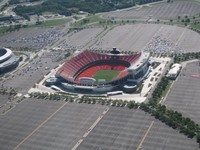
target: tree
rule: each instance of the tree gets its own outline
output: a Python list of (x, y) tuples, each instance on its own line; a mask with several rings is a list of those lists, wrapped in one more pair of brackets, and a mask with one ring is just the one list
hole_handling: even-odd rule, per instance
[(102, 106), (103, 105), (105, 104), (105, 100), (103, 99), (101, 102)]
[(185, 24), (186, 27), (188, 25), (186, 21)]
[(112, 106), (116, 106), (116, 101), (113, 101), (112, 104)]
[(200, 145), (200, 134), (199, 132), (196, 136), (196, 140), (198, 144), (199, 143)]
[(85, 24), (89, 22), (91, 20), (89, 19), (83, 19), (83, 24)]
[(127, 105), (128, 108), (131, 109), (134, 107), (134, 102), (133, 101), (129, 101)]
[(187, 129), (186, 130), (185, 134), (188, 135), (189, 138), (193, 138), (195, 136), (195, 132), (193, 130)]
[(189, 23), (190, 21), (190, 19), (188, 18), (184, 21)]

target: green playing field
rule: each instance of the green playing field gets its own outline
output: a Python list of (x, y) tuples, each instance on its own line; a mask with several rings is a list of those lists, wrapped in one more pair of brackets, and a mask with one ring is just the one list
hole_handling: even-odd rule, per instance
[(121, 71), (115, 70), (100, 70), (92, 77), (94, 78), (98, 81), (100, 79), (105, 79), (106, 82), (109, 82), (113, 80), (117, 77), (120, 72)]

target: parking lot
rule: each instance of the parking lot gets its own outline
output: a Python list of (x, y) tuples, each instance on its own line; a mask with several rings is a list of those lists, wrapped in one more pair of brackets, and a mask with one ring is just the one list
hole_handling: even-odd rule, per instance
[(163, 123), (159, 121), (156, 121), (149, 132), (144, 142), (141, 147), (145, 150), (198, 150), (198, 145), (194, 139), (190, 139), (185, 136), (186, 135), (181, 134), (177, 131), (167, 126)]
[(200, 35), (197, 33), (189, 29), (176, 26), (165, 25), (159, 24), (144, 24), (138, 23), (138, 24), (117, 26), (108, 31), (104, 36), (98, 39), (96, 43), (92, 46), (92, 49), (101, 50), (101, 49), (105, 50), (109, 50), (113, 48), (113, 46), (116, 47), (122, 51), (141, 51), (141, 50), (153, 52), (163, 53), (167, 53), (194, 52), (199, 51), (200, 43)]
[(15, 73), (9, 76), (9, 77), (2, 81), (0, 83), (2, 85), (5, 87), (11, 87), (16, 88), (20, 91), (19, 92), (25, 93), (36, 83), (44, 77), (44, 75), (48, 73), (48, 72), (59, 64), (60, 58), (62, 53), (54, 52), (45, 52), (40, 56), (31, 61), (31, 63), (22, 68), (18, 68), (20, 69)]
[(109, 150), (123, 149), (130, 150), (142, 149), (153, 150), (166, 150), (170, 149), (183, 150), (187, 150), (195, 148), (198, 149), (198, 144), (193, 139), (189, 139), (185, 136), (181, 134), (177, 131), (167, 126), (144, 112), (140, 110), (133, 110), (117, 108), (113, 108), (111, 107), (108, 112), (103, 118), (100, 122), (92, 131), (89, 135), (82, 143), (78, 148), (80, 150), (96, 149)]
[(109, 150), (124, 149), (128, 149), (132, 150), (136, 149), (139, 144), (140, 141), (151, 123), (152, 120), (149, 115), (145, 115), (145, 113), (141, 111), (137, 110), (133, 110), (114, 108), (110, 108), (110, 109), (100, 122), (92, 131), (89, 135), (78, 148), (78, 149), (82, 150), (95, 149)]
[(70, 34), (66, 37), (64, 41), (61, 42), (58, 46), (58, 48), (63, 49), (77, 49), (77, 50), (89, 48), (87, 46), (87, 44), (90, 42), (95, 40), (98, 35), (102, 32), (103, 32), (104, 29), (102, 28), (87, 28), (89, 29), (84, 29), (75, 33), (71, 34)]
[(177, 19), (178, 16), (183, 17), (185, 17), (185, 15), (189, 16), (198, 15), (196, 14), (200, 13), (200, 6), (195, 3), (196, 2), (188, 1), (175, 1), (172, 3), (166, 3), (166, 1), (162, 2), (164, 3), (150, 5), (148, 4), (141, 7), (131, 9), (120, 11), (116, 11), (105, 13), (104, 17), (115, 18), (127, 19), (134, 18), (143, 18), (147, 19), (151, 17), (154, 18), (172, 18)]
[(6, 104), (9, 99), (8, 100), (9, 96), (10, 95), (0, 95), (0, 107), (5, 104)]
[(46, 123), (39, 129), (17, 149), (24, 150), (28, 150), (26, 149), (33, 150), (37, 149), (44, 150), (53, 150), (57, 149), (61, 150), (72, 149), (72, 148), (76, 143), (79, 139), (81, 139), (84, 134), (96, 120), (106, 108), (106, 107), (99, 105), (93, 105), (69, 103), (66, 105), (55, 115)]
[(51, 149), (53, 150), (58, 149), (60, 150), (65, 149), (71, 149), (75, 144), (83, 135), (96, 120), (106, 108), (106, 107), (99, 105), (78, 104), (74, 103), (66, 103), (62, 101), (54, 101), (35, 99), (25, 99), (22, 103), (18, 105), (10, 111), (5, 115), (0, 115), (0, 126), (1, 124), (0, 133), (0, 141), (1, 149), (6, 150), (15, 149), (34, 149), (32, 150), (38, 149), (42, 150)]
[(108, 107), (97, 104), (92, 105), (84, 104), (72, 103), (61, 101), (55, 101), (35, 99), (30, 98), (15, 106), (14, 108), (4, 115), (0, 115), (0, 145), (3, 150), (17, 149), (18, 150), (24, 150), (31, 149), (29, 150), (41, 149), (39, 150), (72, 149), (80, 139), (84, 139), (77, 149), (83, 150), (94, 149), (112, 150), (117, 149), (123, 149), (132, 150), (141, 147), (145, 149), (154, 150), (168, 149), (185, 150), (196, 148), (196, 150), (198, 146), (194, 139), (189, 139), (185, 136), (177, 131), (169, 127), (142, 111), (133, 109), (111, 107), (108, 111), (92, 130), (90, 130), (88, 136), (84, 137), (94, 123)]
[(27, 136), (36, 128), (48, 117), (54, 112), (61, 106), (63, 102), (45, 101), (37, 100), (33, 100), (29, 99), (24, 101), (20, 104), (4, 115), (0, 115), (0, 127), (1, 125), (0, 132), (0, 146), (2, 150), (10, 150), (12, 149)]
[(200, 110), (199, 112), (200, 104), (200, 80), (199, 75), (200, 77), (200, 70), (199, 61), (197, 61), (187, 64), (187, 65), (182, 71), (180, 75), (176, 81), (175, 82), (169, 93), (168, 97), (166, 99), (165, 103), (167, 106), (168, 107), (183, 113), (185, 116), (190, 118), (196, 122), (200, 123)]
[(61, 30), (63, 28), (58, 27), (56, 28), (34, 28), (22, 29), (19, 31), (12, 32), (2, 36), (0, 36), (0, 39), (1, 47), (5, 47), (18, 48), (22, 47), (23, 48), (27, 48), (32, 49), (37, 51), (40, 50), (50, 44), (54, 41), (60, 37), (64, 34)]

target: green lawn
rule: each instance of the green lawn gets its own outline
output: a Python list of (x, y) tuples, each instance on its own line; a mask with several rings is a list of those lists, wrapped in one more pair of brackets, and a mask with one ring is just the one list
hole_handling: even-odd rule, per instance
[(75, 23), (75, 24), (73, 25), (77, 27), (82, 26), (93, 23), (99, 23), (99, 21), (101, 21), (106, 20), (102, 18), (98, 15), (91, 15), (93, 16), (89, 16)]
[(195, 24), (197, 25), (192, 24), (191, 26), (196, 29), (199, 29), (200, 31), (200, 24)]
[(0, 34), (5, 33), (8, 31), (9, 27), (0, 27)]
[(43, 23), (36, 25), (32, 25), (28, 27), (46, 27), (59, 26), (64, 24), (72, 20), (70, 19), (65, 19), (67, 18), (63, 19), (60, 19), (48, 20), (44, 22), (41, 22)]
[(162, 97), (165, 97), (169, 90), (173, 82), (174, 81), (170, 80), (169, 83), (166, 88), (162, 93)]
[[(48, 20), (44, 22), (40, 23), (42, 24), (34, 25), (29, 25), (24, 27), (20, 27), (23, 28), (29, 28), (42, 27), (46, 28), (55, 26), (59, 26), (64, 24), (72, 20), (70, 19), (56, 19), (54, 20)], [(3, 34), (8, 32), (12, 32), (16, 30), (19, 30), (20, 28), (18, 29), (15, 29), (13, 25), (11, 28), (6, 26), (4, 27), (0, 27), (0, 34)]]
[(105, 79), (107, 83), (108, 82), (109, 82), (115, 79), (118, 75), (120, 71), (116, 70), (100, 70), (92, 77), (95, 78), (98, 82), (98, 79)]
[(69, 22), (71, 19), (57, 19), (53, 20), (50, 20), (46, 21), (43, 23), (41, 24), (44, 26), (55, 26), (62, 25)]

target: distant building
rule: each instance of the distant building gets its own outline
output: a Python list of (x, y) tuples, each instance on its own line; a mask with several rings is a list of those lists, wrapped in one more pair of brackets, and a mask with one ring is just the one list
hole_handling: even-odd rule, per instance
[(80, 12), (78, 13), (82, 15), (83, 14), (87, 14), (87, 12), (82, 11), (78, 11)]
[(0, 21), (10, 21), (14, 20), (14, 18), (11, 14), (10, 16), (0, 16)]
[(17, 67), (19, 63), (19, 57), (14, 54), (10, 49), (4, 48), (0, 48), (0, 74), (7, 72)]

